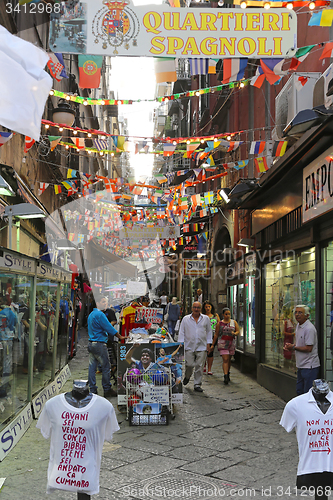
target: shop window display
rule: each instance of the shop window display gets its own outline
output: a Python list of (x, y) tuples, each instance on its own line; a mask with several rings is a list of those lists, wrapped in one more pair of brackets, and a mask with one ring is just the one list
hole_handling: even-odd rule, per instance
[(43, 278), (37, 278), (36, 291), (35, 345), (34, 362), (33, 393), (36, 393), (40, 388), (51, 380), (52, 374), (53, 359), (54, 339), (54, 329), (57, 291), (57, 283)]
[(31, 301), (30, 295), (32, 290), (32, 278), (18, 274), (1, 272), (0, 275), (0, 430), (4, 427), (3, 423), (27, 404), (28, 382), (28, 378), (29, 326), (30, 312), (29, 305)]
[(278, 261), (272, 262), (266, 265), (266, 319), (265, 328), (266, 332), (265, 339), (265, 363), (269, 365), (292, 374), (296, 373), (295, 357), (293, 352), (283, 351), (283, 346), (287, 343), (294, 343), (296, 323), (294, 315), (294, 309), (296, 305), (301, 304), (307, 305), (310, 310), (310, 322), (315, 323), (315, 249), (311, 248), (299, 254), (294, 254)]
[(59, 315), (58, 340), (57, 349), (56, 370), (59, 370), (63, 368), (67, 362), (68, 352), (68, 328), (72, 325), (74, 312), (72, 303), (71, 298), (71, 288), (69, 283), (61, 284)]
[(324, 319), (324, 358), (321, 363), (324, 364), (324, 377), (328, 382), (333, 382), (333, 242), (330, 242), (323, 250), (324, 276), (325, 282), (325, 296)]

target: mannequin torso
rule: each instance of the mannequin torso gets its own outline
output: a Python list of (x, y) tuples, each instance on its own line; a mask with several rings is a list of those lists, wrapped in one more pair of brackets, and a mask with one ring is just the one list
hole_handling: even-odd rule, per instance
[(88, 381), (82, 380), (73, 380), (73, 388), (71, 392), (65, 393), (65, 398), (68, 403), (77, 408), (81, 408), (87, 406), (92, 399), (92, 395), (89, 391)]

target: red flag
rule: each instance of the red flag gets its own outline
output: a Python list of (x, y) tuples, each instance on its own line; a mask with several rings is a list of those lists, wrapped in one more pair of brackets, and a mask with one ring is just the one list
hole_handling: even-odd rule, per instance
[(35, 140), (30, 137), (26, 136), (25, 137), (25, 142), (24, 153), (27, 153), (31, 147), (32, 147), (35, 142)]

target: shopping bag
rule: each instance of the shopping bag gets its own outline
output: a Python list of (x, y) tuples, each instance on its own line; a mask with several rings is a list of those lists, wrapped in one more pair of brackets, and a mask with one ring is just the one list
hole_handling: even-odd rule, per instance
[(174, 332), (178, 332), (180, 328), (180, 320), (177, 320), (174, 330), (176, 331)]

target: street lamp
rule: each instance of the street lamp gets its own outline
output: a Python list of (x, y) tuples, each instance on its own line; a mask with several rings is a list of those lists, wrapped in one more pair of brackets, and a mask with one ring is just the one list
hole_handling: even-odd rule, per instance
[(64, 99), (60, 99), (58, 103), (58, 107), (56, 108), (52, 111), (53, 121), (54, 123), (66, 125), (70, 127), (73, 125), (75, 118), (76, 113), (71, 107), (69, 103)]
[(12, 227), (13, 217), (18, 219), (16, 226), (17, 226), (17, 251), (19, 251), (19, 237), (20, 219), (26, 219), (43, 218), (47, 215), (38, 207), (32, 204), (26, 203), (20, 203), (22, 204), (11, 205), (7, 205), (5, 208), (4, 215), (8, 217), (8, 246), (12, 251)]

